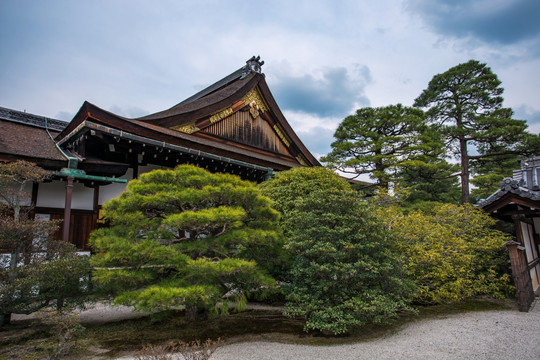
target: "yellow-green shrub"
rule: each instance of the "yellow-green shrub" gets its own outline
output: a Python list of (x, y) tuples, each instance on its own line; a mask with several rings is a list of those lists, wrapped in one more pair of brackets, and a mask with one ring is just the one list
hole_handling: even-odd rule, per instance
[(484, 295), (496, 297), (504, 296), (511, 288), (509, 284), (509, 275), (501, 272), (505, 266), (506, 258), (503, 244), (510, 239), (507, 235), (493, 228), (494, 222), (486, 213), (469, 205), (440, 204), (430, 212), (416, 211), (406, 214), (396, 207), (379, 207), (376, 214), (385, 224), (395, 237), (397, 244), (405, 258), (406, 269), (416, 284), (416, 301), (423, 303), (443, 303), (457, 301), (473, 296)]

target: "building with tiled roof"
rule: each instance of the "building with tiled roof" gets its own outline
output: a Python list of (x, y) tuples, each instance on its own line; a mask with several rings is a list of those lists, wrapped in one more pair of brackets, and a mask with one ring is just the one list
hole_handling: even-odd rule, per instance
[(18, 159), (22, 159), (36, 163), (43, 167), (55, 169), (60, 169), (67, 166), (67, 160), (62, 154), (55, 144), (54, 137), (67, 126), (67, 122), (0, 107), (0, 161), (13, 161)]
[(72, 219), (64, 222), (62, 238), (76, 243), (80, 248), (87, 249), (87, 240), (90, 232), (99, 226), (101, 204), (124, 191), (126, 182), (145, 172), (158, 168), (170, 168), (183, 163), (198, 165), (211, 171), (236, 174), (244, 179), (259, 182), (271, 177), (274, 172), (302, 166), (320, 166), (319, 162), (308, 150), (295, 133), (281, 111), (269, 89), (261, 70), (262, 63), (259, 57), (252, 57), (244, 66), (222, 79), (169, 109), (138, 118), (124, 118), (85, 101), (70, 123), (7, 109), (0, 109), (0, 161), (13, 161), (20, 158), (34, 162), (48, 170), (54, 175), (54, 182), (40, 184), (33, 192), (36, 213), (42, 217)]
[(507, 243), (509, 251), (519, 308), (524, 311), (528, 310), (534, 299), (534, 293), (540, 293), (540, 157), (521, 160), (521, 169), (513, 171), (513, 178), (505, 178), (500, 184), (500, 188), (487, 198), (479, 202), (478, 206), (488, 212), (494, 217), (511, 225), (516, 240)]

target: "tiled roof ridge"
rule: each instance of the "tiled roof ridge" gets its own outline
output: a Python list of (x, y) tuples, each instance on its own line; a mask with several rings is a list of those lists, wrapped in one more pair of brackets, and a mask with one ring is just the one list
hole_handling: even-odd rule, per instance
[(62, 131), (68, 124), (68, 122), (63, 121), (29, 113), (2, 107), (0, 107), (0, 119), (15, 122), (21, 123), (32, 126), (43, 128), (47, 128), (53, 131)]
[(499, 189), (487, 198), (479, 202), (478, 204), (480, 207), (484, 207), (490, 204), (503, 197), (505, 194), (510, 193), (517, 195), (523, 198), (530, 199), (536, 201), (540, 201), (540, 191), (533, 190), (522, 186), (524, 181), (515, 179), (510, 177), (506, 177), (499, 183), (500, 189)]

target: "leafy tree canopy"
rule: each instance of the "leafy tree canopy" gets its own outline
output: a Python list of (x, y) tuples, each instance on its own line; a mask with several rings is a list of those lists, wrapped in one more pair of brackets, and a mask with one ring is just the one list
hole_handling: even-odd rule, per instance
[(8, 254), (0, 258), (0, 323), (9, 323), (11, 313), (32, 313), (56, 301), (58, 307), (81, 303), (87, 297), (89, 268), (88, 257), (77, 255), (75, 246), (52, 239), (58, 225), (55, 221), (37, 220), (30, 218), (32, 208), (26, 186), (34, 182), (42, 181), (50, 176), (47, 172), (34, 164), (24, 161), (0, 164), (0, 250)]
[(115, 290), (117, 303), (134, 305), (139, 310), (162, 310), (185, 305), (187, 310), (198, 309), (208, 309), (215, 310), (225, 294), (230, 292), (237, 295), (235, 300), (242, 301), (244, 294), (264, 286), (273, 286), (274, 280), (268, 275), (280, 267), (282, 239), (277, 223), (279, 216), (278, 212), (271, 208), (269, 199), (261, 195), (259, 190), (254, 184), (228, 174), (213, 174), (196, 166), (182, 165), (172, 170), (157, 170), (141, 175), (139, 179), (130, 181), (125, 192), (119, 197), (104, 204), (105, 216), (110, 220), (111, 226), (94, 232), (91, 237), (91, 244), (96, 253), (91, 262), (97, 267), (93, 275), (98, 282)]
[(346, 333), (359, 325), (371, 322), (384, 322), (394, 317), (399, 310), (406, 308), (410, 285), (404, 276), (400, 260), (380, 223), (371, 214), (371, 210), (361, 204), (357, 194), (346, 182), (331, 171), (320, 168), (298, 168), (279, 173), (276, 178), (263, 184), (263, 191), (271, 196), (277, 208), (283, 211), (283, 226), (287, 233), (286, 248), (295, 257), (290, 272), (290, 284), (287, 288), (287, 312), (291, 315), (301, 315), (306, 317), (305, 331), (316, 330), (337, 334)]
[(334, 172), (321, 167), (300, 167), (280, 172), (275, 174), (274, 178), (269, 181), (263, 182), (260, 186), (262, 193), (272, 199), (274, 208), (282, 213), (286, 217), (288, 213), (296, 208), (295, 203), (297, 199), (302, 198), (314, 191), (320, 190), (325, 191), (336, 190), (350, 190), (351, 187), (349, 183)]
[(469, 205), (440, 204), (427, 211), (413, 211), (405, 214), (395, 203), (385, 207), (377, 207), (375, 214), (383, 222), (394, 238), (399, 249), (405, 256), (405, 266), (410, 277), (416, 282), (415, 301), (428, 304), (456, 302), (466, 298), (481, 295), (500, 297), (507, 295), (511, 290), (509, 283), (510, 277), (506, 271), (507, 255), (504, 248), (504, 243), (509, 240), (507, 235), (493, 228), (494, 222), (486, 213)]

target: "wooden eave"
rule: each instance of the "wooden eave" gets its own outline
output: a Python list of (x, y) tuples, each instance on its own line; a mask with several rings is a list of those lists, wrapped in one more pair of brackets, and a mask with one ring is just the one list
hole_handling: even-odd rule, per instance
[(90, 124), (94, 123), (144, 137), (150, 139), (203, 151), (226, 157), (275, 169), (276, 170), (284, 170), (293, 167), (297, 167), (300, 165), (291, 158), (280, 157), (275, 154), (252, 148), (246, 149), (236, 145), (226, 144), (173, 130), (142, 121), (123, 118), (102, 109), (90, 103), (85, 102), (70, 124), (56, 137), (56, 141), (62, 145), (75, 140), (81, 135), (92, 129)]
[[(312, 155), (299, 138), (285, 118), (273, 96), (262, 74), (252, 73), (244, 79), (239, 79), (224, 87), (210, 94), (193, 101), (186, 104), (180, 104), (168, 110), (136, 119), (137, 120), (168, 128), (174, 126), (202, 120), (223, 109), (236, 104), (249, 92), (255, 88), (259, 89), (264, 99), (270, 108), (268, 112), (263, 114), (266, 119), (279, 124), (301, 153), (307, 160), (311, 166), (320, 166), (319, 161)], [(205, 136), (197, 131), (193, 136)]]
[(196, 132), (191, 134), (169, 129), (169, 127), (200, 121), (208, 118), (217, 112), (238, 103), (248, 92), (257, 87), (270, 109), (260, 115), (271, 123), (278, 123), (297, 149), (311, 166), (320, 166), (319, 162), (309, 151), (301, 141), (286, 120), (270, 91), (263, 75), (256, 73), (251, 73), (245, 78), (232, 81), (224, 86), (204, 96), (186, 103), (181, 103), (167, 110), (139, 118), (133, 119), (122, 117), (102, 109), (88, 102), (84, 103), (72, 121), (55, 139), (61, 144), (69, 141), (84, 131), (84, 122), (89, 121), (152, 139), (199, 150), (247, 162), (280, 170), (301, 166), (294, 157), (284, 155), (245, 145), (200, 132)]
[(530, 208), (538, 209), (540, 214), (540, 201), (537, 201), (521, 197), (521, 196), (509, 192), (504, 194), (501, 198), (482, 208), (489, 213), (493, 213), (500, 210), (509, 205), (515, 204)]
[(146, 122), (166, 128), (191, 122), (207, 117), (216, 112), (238, 101), (257, 85), (263, 76), (259, 74), (252, 73), (244, 79), (235, 81), (235, 82), (208, 95), (193, 101), (186, 104), (179, 104), (167, 110), (152, 114), (132, 120), (137, 120)]

